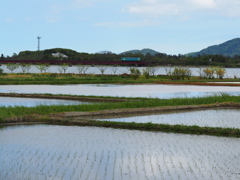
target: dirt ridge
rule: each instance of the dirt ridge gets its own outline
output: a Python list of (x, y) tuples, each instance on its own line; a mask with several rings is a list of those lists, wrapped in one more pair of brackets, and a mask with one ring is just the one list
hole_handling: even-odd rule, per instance
[(90, 97), (84, 97), (68, 95), (55, 95), (41, 94), (37, 94), (19, 93), (0, 93), (0, 97), (10, 97), (33, 98), (55, 99), (68, 100), (86, 101), (95, 101), (100, 102), (98, 101), (105, 102), (120, 102), (127, 101), (124, 99), (106, 98)]

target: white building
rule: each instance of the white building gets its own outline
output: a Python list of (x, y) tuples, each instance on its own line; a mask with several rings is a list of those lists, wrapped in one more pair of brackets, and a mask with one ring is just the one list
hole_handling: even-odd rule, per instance
[(68, 58), (68, 56), (62, 53), (58, 52), (56, 53), (52, 53), (52, 56), (59, 58), (65, 59), (63, 58)]

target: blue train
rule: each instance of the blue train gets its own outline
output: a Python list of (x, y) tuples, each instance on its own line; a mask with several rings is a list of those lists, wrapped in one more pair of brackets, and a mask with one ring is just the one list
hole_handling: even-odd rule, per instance
[(122, 56), (121, 61), (141, 61), (141, 58), (137, 57), (123, 57)]

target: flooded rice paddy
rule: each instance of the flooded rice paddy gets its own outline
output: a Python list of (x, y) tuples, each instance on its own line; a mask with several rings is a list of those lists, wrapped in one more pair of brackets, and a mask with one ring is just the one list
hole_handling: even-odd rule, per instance
[(49, 125), (34, 125), (30, 126), (17, 126), (5, 127), (0, 129), (0, 179), (8, 180), (29, 179), (39, 180), (50, 179), (57, 180), (55, 179), (67, 180), (71, 179), (78, 180), (104, 180), (108, 179), (123, 180), (137, 179), (140, 180), (168, 179), (173, 180), (179, 179), (183, 180), (201, 179), (210, 180), (210, 179), (223, 180), (229, 179), (234, 180), (240, 179), (240, 142), (238, 138), (231, 138), (204, 136), (189, 135), (155, 132), (148, 132), (133, 130), (125, 130), (106, 128), (65, 126)]
[[(50, 179), (55, 180), (59, 179), (63, 180), (76, 179), (103, 180), (108, 179), (125, 180), (136, 179), (141, 180), (168, 179), (172, 180), (213, 179), (229, 179), (234, 180), (240, 179), (240, 163), (239, 159), (240, 155), (240, 142), (238, 138), (231, 138), (177, 134), (156, 132), (148, 132), (132, 130), (124, 130), (107, 128), (45, 125), (34, 125), (30, 126), (12, 126), (0, 128), (0, 179), (9, 180), (28, 179), (41, 180)], [(240, 87), (212, 86), (157, 85), (95, 85), (91, 84), (89, 85), (0, 85), (0, 92), (9, 93), (39, 93), (105, 96), (163, 98), (208, 96), (223, 93), (227, 93), (233, 95), (240, 95)], [(170, 124), (178, 124), (221, 127), (230, 127), (239, 128), (239, 110), (230, 109), (228, 110), (209, 110), (201, 111), (181, 112), (170, 114), (153, 115), (143, 116), (114, 120), (115, 121), (146, 122)], [(26, 106), (28, 105), (27, 99), (31, 105), (37, 99), (22, 98), (26, 101), (21, 101), (17, 98), (7, 99), (0, 98), (0, 102), (9, 103), (14, 101)]]
[(185, 111), (181, 111), (164, 113), (151, 115), (136, 116), (126, 117), (118, 117), (116, 118), (112, 117), (100, 119), (97, 120), (106, 121), (127, 122), (146, 123), (163, 124), (178, 125), (182, 125), (193, 126), (194, 125), (202, 127), (216, 127), (231, 128), (235, 128), (240, 129), (240, 110), (238, 109), (209, 109), (211, 110), (207, 110)]
[(86, 104), (90, 104), (90, 102), (85, 102), (70, 100), (66, 100), (48, 99), (43, 99), (31, 98), (27, 98), (9, 97), (0, 97), (0, 107), (3, 106), (19, 106), (32, 107), (40, 105), (75, 105)]
[(161, 85), (157, 84), (153, 85), (125, 85), (103, 84), (79, 84), (77, 85), (0, 85), (0, 92), (5, 93), (39, 93), (62, 94), (80, 95), (91, 96), (89, 95), (98, 96), (133, 97), (161, 98), (165, 98), (164, 99), (168, 98), (183, 97), (196, 97), (209, 96), (223, 93), (227, 93), (231, 95), (240, 95), (240, 87), (232, 86), (205, 86), (183, 85)]

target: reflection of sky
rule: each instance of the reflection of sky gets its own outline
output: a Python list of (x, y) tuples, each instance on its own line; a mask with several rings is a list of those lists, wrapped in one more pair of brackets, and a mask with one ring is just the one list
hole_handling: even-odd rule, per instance
[(213, 95), (217, 93), (227, 93), (233, 95), (240, 95), (240, 87), (216, 86), (201, 86), (179, 85), (124, 85), (102, 84), (96, 84), (98, 85), (90, 84), (81, 84), (79, 85), (0, 85), (0, 92), (4, 92), (29, 93), (40, 93), (61, 94), (84, 95), (89, 96), (87, 95), (100, 96), (108, 96), (131, 97), (149, 97), (156, 98), (154, 97), (162, 98), (183, 97), (187, 97), (206, 96)]
[[(164, 99), (174, 98), (178, 98), (193, 97), (203, 97), (217, 95), (221, 95), (221, 92), (179, 92), (177, 93), (157, 93), (152, 95), (153, 98), (156, 97)], [(230, 95), (240, 95), (240, 92), (226, 92)]]
[(239, 175), (234, 172), (239, 172), (239, 153), (240, 144), (238, 138), (230, 138), (199, 135), (191, 135), (156, 132), (150, 132), (134, 130), (126, 130), (107, 128), (68, 126), (44, 125), (33, 125), (31, 126), (11, 126), (4, 128), (0, 128), (0, 167), (1, 171), (0, 175), (0, 179), (68, 179), (122, 179), (126, 180), (133, 179), (150, 179), (165, 179), (205, 179), (232, 179), (239, 179)]
[(102, 120), (111, 121), (124, 122), (128, 122), (145, 123), (150, 122), (156, 124), (165, 124), (176, 125), (176, 124), (191, 125), (189, 126), (195, 125), (203, 127), (207, 126), (210, 127), (219, 127), (232, 128), (236, 128), (240, 129), (240, 119), (239, 121), (240, 114), (240, 110), (238, 109), (218, 109), (220, 110), (214, 109), (216, 110), (209, 110), (187, 111), (178, 111), (169, 113), (165, 113), (150, 115), (137, 116), (127, 117), (118, 118), (100, 119)]
[(88, 102), (73, 101), (67, 100), (63, 100), (47, 99), (43, 99), (27, 98), (9, 97), (0, 97), (0, 106), (21, 106), (32, 107), (38, 105), (72, 105), (85, 104)]

